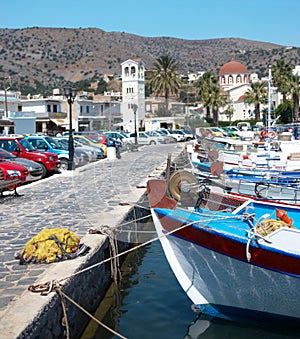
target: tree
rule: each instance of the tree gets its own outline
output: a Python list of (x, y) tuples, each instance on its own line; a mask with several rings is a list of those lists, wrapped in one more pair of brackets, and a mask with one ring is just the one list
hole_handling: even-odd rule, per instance
[(284, 103), (287, 99), (287, 94), (289, 93), (290, 89), (290, 81), (293, 74), (292, 71), (292, 67), (290, 64), (286, 64), (283, 60), (278, 60), (276, 64), (272, 66), (272, 77), (273, 85), (277, 87), (279, 92), (281, 92), (283, 96), (283, 101)]
[(225, 94), (221, 93), (220, 88), (218, 85), (213, 85), (211, 88), (211, 102), (213, 117), (213, 122), (218, 125), (219, 117), (219, 107), (224, 106), (227, 104), (228, 100), (228, 96)]
[(294, 75), (291, 77), (290, 86), (290, 91), (292, 96), (293, 106), (293, 111), (294, 121), (292, 122), (298, 122), (299, 116), (299, 106), (300, 88), (300, 79), (299, 75)]
[(199, 100), (200, 100), (206, 109), (206, 118), (209, 119), (210, 117), (210, 113), (211, 107), (214, 101), (216, 101), (214, 97), (216, 93), (216, 87), (218, 87), (218, 79), (216, 75), (211, 71), (203, 74), (203, 76), (197, 81), (195, 85), (198, 89)]
[(264, 82), (253, 82), (255, 83), (251, 83), (251, 89), (245, 92), (244, 97), (244, 102), (248, 104), (253, 104), (255, 107), (254, 111), (255, 113), (255, 120), (258, 120), (257, 121), (261, 119), (260, 112), (260, 104), (262, 104), (266, 101), (267, 97), (266, 83)]
[(276, 116), (280, 116), (280, 123), (285, 124), (291, 123), (292, 121), (292, 109), (293, 109), (292, 105), (290, 101), (287, 101), (279, 105), (278, 106), (276, 109)]
[(177, 94), (180, 88), (182, 83), (180, 77), (178, 73), (179, 66), (175, 59), (167, 55), (163, 55), (156, 59), (156, 61), (153, 66), (153, 69), (150, 75), (150, 79), (149, 83), (153, 91), (158, 95), (163, 95), (165, 99), (165, 109), (167, 116), (169, 113), (169, 99), (171, 94)]

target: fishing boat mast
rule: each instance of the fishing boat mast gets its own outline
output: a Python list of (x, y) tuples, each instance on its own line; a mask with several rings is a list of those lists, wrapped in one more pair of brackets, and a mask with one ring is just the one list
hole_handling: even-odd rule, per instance
[(267, 131), (269, 132), (271, 129), (271, 83), (272, 79), (271, 70), (271, 66), (269, 66), (269, 70), (268, 83), (268, 109), (267, 126)]

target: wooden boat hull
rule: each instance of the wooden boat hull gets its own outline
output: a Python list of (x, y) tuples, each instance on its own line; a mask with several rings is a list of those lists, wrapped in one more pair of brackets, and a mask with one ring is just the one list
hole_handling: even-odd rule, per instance
[[(167, 200), (160, 199), (156, 196), (156, 206), (152, 205), (153, 198), (149, 197), (153, 220), (166, 257), (178, 281), (188, 296), (201, 312), (214, 316), (235, 320), (239, 318), (256, 321), (260, 319), (284, 319), (291, 323), (299, 323), (300, 315), (300, 309), (298, 301), (300, 296), (300, 247), (299, 243), (300, 233), (299, 229), (278, 229), (277, 238), (271, 238), (272, 246), (264, 240), (251, 241), (245, 234), (245, 228), (241, 228), (233, 234), (229, 234), (231, 228), (237, 228), (241, 226), (238, 214), (242, 207), (238, 208), (236, 214), (237, 218), (234, 217), (235, 213), (225, 220), (221, 213), (202, 216), (198, 213), (166, 204)], [(277, 240), (282, 238), (291, 241), (291, 248), (281, 247)], [(262, 214), (265, 206), (267, 213), (271, 207), (266, 203), (260, 207)], [(156, 191), (148, 182), (148, 195)], [(294, 207), (292, 205), (285, 207), (291, 214)], [(162, 209), (159, 205), (159, 199), (165, 203)], [(296, 208), (293, 217), (300, 212)], [(214, 228), (216, 224), (223, 224), (218, 228)]]

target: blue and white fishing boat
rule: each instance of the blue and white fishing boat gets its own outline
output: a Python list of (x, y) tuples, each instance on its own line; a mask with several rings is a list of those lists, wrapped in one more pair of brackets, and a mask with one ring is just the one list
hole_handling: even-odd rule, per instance
[[(225, 208), (224, 200), (218, 203), (216, 198), (213, 203), (220, 205), (214, 210), (201, 206), (197, 209), (178, 206), (178, 202), (166, 194), (167, 184), (165, 180), (150, 179), (147, 186), (148, 196), (154, 223), (166, 257), (179, 283), (198, 310), (206, 314), (231, 320), (243, 319), (250, 322), (275, 320), (285, 322), (286, 326), (299, 324), (300, 318), (300, 206), (284, 203), (275, 203), (268, 201), (259, 201), (243, 197), (237, 198), (231, 208)], [(229, 194), (226, 199), (231, 199)]]

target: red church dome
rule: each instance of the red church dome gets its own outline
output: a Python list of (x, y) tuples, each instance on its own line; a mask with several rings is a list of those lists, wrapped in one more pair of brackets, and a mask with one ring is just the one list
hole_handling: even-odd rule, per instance
[(230, 61), (222, 66), (218, 74), (219, 75), (231, 74), (240, 73), (249, 73), (245, 66), (241, 63), (236, 61)]

